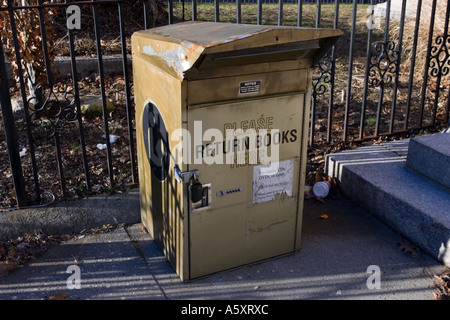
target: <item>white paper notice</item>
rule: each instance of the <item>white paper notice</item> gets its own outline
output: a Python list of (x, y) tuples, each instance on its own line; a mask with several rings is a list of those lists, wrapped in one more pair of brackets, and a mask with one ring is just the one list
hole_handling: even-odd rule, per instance
[(294, 160), (292, 159), (271, 164), (256, 166), (254, 166), (253, 177), (253, 204), (261, 203), (274, 200), (277, 195), (284, 193), (289, 196), (292, 196), (294, 172)]

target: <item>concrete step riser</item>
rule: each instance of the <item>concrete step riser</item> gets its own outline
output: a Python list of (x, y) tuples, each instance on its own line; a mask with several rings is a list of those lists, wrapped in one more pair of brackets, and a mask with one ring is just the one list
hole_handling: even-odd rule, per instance
[(450, 188), (450, 134), (443, 133), (425, 137), (415, 138), (410, 140), (406, 165), (407, 167), (416, 172), (447, 188)]

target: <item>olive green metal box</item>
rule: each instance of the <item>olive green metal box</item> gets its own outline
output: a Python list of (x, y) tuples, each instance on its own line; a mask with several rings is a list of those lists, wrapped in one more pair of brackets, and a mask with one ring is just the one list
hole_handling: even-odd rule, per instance
[(312, 66), (336, 41), (342, 32), (331, 29), (315, 29), (203, 22), (186, 22), (137, 32), (132, 36), (133, 68), (136, 112), (136, 123), (142, 222), (183, 281), (299, 250), (300, 246), (309, 115), (312, 81)]

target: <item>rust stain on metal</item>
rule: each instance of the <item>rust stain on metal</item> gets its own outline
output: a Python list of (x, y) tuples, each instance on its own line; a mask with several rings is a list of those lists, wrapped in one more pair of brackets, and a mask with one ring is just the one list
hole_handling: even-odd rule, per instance
[(201, 47), (201, 45), (197, 43), (193, 43), (190, 47), (189, 45), (188, 52), (188, 54), (191, 55), (200, 47)]
[(221, 25), (223, 26), (220, 26), (213, 31), (217, 31), (222, 29), (226, 27), (226, 25)]

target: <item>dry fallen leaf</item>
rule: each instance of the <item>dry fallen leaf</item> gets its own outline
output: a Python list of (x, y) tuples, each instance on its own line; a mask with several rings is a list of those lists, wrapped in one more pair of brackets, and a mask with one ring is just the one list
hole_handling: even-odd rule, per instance
[(418, 250), (417, 247), (416, 247), (410, 243), (406, 242), (404, 242), (399, 244), (398, 251), (400, 251), (404, 250), (406, 254), (407, 253), (411, 253), (411, 254), (416, 256), (418, 254)]
[(13, 263), (6, 261), (0, 261), (0, 277), (3, 276), (7, 276), (10, 270), (14, 269), (17, 265), (14, 263)]
[(434, 275), (434, 280), (435, 280), (434, 284), (437, 291), (438, 292), (433, 292), (433, 296), (438, 300), (450, 300), (450, 268), (447, 268), (440, 276)]
[(335, 192), (337, 191), (337, 186), (336, 179), (329, 176), (326, 176), (326, 180), (330, 182), (331, 186), (330, 191)]
[(57, 293), (59, 294), (54, 294), (48, 295), (44, 298), (47, 300), (67, 300), (68, 295), (66, 294), (68, 293)]
[(315, 196), (317, 197), (315, 197), (316, 199), (317, 200), (322, 203), (325, 203), (325, 200), (323, 198)]
[(323, 176), (323, 172), (322, 169), (318, 169), (320, 170), (317, 170), (317, 172), (315, 176), (315, 182), (320, 182), (324, 180)]

